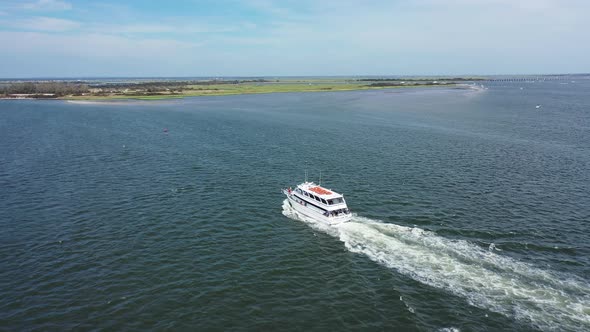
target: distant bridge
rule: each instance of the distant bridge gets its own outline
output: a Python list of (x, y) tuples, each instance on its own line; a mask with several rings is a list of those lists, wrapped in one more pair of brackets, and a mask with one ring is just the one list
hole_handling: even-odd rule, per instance
[(523, 82), (544, 81), (569, 81), (579, 79), (590, 79), (590, 75), (585, 76), (575, 75), (577, 76), (567, 75), (543, 75), (539, 76), (533, 76), (511, 77), (493, 77), (485, 80), (491, 82)]

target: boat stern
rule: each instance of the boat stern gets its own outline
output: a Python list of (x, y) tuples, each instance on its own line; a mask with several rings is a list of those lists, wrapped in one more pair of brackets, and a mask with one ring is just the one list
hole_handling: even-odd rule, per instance
[(338, 225), (341, 224), (348, 222), (352, 219), (352, 215), (350, 214), (345, 215), (340, 217), (332, 217), (328, 218), (328, 223), (332, 226)]

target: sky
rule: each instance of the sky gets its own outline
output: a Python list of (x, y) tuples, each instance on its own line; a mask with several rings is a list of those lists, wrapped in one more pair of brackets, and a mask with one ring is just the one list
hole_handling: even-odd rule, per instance
[(268, 76), (397, 75), (473, 75), (590, 73), (590, 1), (584, 0), (324, 0), (104, 0), (0, 0), (0, 78), (47, 77)]

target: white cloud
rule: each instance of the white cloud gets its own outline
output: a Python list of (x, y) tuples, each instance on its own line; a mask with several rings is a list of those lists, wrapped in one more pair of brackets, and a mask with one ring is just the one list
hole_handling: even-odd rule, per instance
[(501, 0), (484, 0), (480, 1), (462, 0), (420, 0), (412, 3), (383, 2), (360, 6), (355, 2), (340, 1), (336, 4), (332, 2), (319, 2), (311, 5), (311, 13), (305, 22), (297, 22), (282, 20), (271, 27), (265, 37), (274, 37), (284, 45), (329, 45), (342, 51), (357, 52), (364, 50), (366, 54), (398, 54), (404, 52), (414, 52), (453, 53), (478, 50), (482, 52), (501, 49), (516, 50), (537, 50), (543, 47), (563, 47), (576, 48), (583, 37), (583, 31), (590, 29), (590, 24), (582, 16), (590, 10), (590, 4), (572, 1), (530, 0), (517, 1)]
[(166, 39), (139, 39), (95, 33), (91, 34), (63, 35), (50, 33), (30, 32), (0, 32), (0, 44), (12, 46), (6, 51), (15, 54), (41, 54), (47, 56), (100, 57), (115, 57), (160, 58), (196, 49), (202, 44), (192, 43)]
[(31, 10), (54, 11), (61, 11), (68, 10), (72, 9), (72, 5), (68, 2), (57, 0), (37, 0), (39, 1), (26, 3), (22, 5), (22, 8)]
[(151, 34), (162, 33), (185, 34), (216, 33), (220, 33), (236, 31), (243, 27), (249, 27), (251, 26), (238, 24), (228, 25), (201, 23), (190, 23), (177, 21), (172, 23), (166, 23), (167, 20), (162, 19), (163, 23), (149, 24), (151, 23), (119, 24), (100, 24), (88, 25), (86, 30), (99, 33), (122, 34)]
[(31, 31), (63, 32), (72, 30), (76, 29), (80, 27), (80, 23), (70, 20), (48, 17), (37, 16), (39, 17), (31, 17), (22, 19), (0, 20), (0, 26), (4, 26), (17, 29)]
[(10, 62), (10, 66), (0, 66), (0, 77), (79, 76), (131, 76), (170, 75), (181, 76), (199, 72), (200, 67), (217, 68), (226, 60), (203, 46), (198, 42), (184, 42), (168, 39), (129, 38), (102, 34), (85, 34), (67, 35), (52, 33), (0, 31), (0, 45), (11, 45), (0, 53), (0, 60), (4, 63)]
[(250, 0), (244, 3), (244, 4), (256, 10), (270, 14), (274, 16), (279, 16), (283, 17), (288, 16), (294, 16), (294, 11), (286, 7), (279, 4), (279, 2), (270, 0)]

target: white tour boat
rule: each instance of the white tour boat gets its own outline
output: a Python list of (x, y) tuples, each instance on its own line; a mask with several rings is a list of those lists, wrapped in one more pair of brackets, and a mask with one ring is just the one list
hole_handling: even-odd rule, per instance
[(312, 182), (306, 182), (299, 184), (295, 189), (289, 188), (282, 191), (287, 197), (289, 203), (292, 208), (299, 213), (312, 218), (326, 223), (330, 225), (334, 225), (346, 222), (352, 218), (352, 214), (348, 208), (343, 196), (331, 190), (322, 187)]

